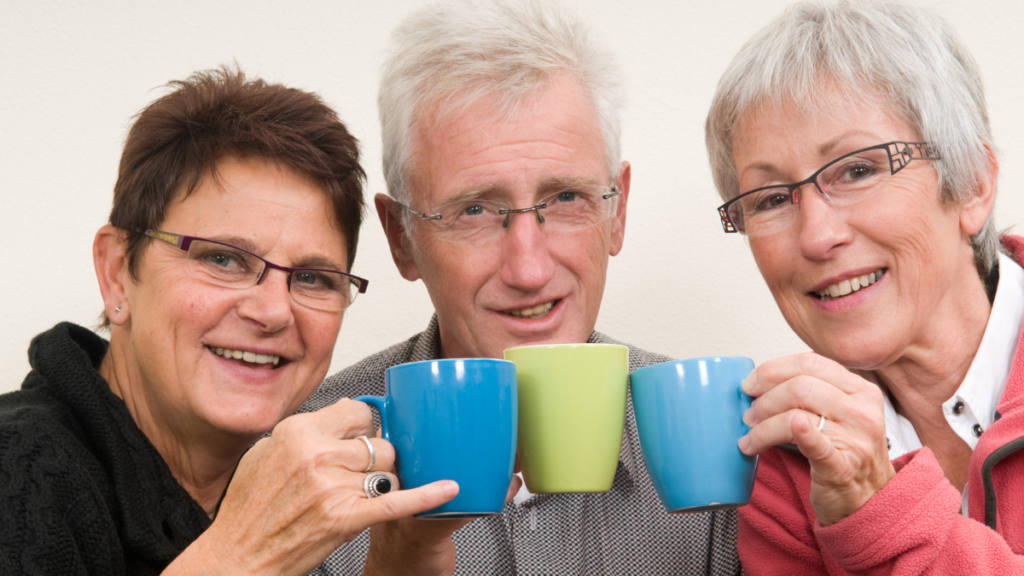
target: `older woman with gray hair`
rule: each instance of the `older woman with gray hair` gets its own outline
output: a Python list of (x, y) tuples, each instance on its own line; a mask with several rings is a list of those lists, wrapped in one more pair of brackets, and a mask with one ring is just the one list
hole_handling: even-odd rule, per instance
[(1024, 566), (1024, 433), (1024, 268), (1024, 238), (996, 234), (992, 216), (998, 170), (978, 66), (948, 25), (935, 15), (906, 3), (807, 2), (794, 5), (745, 45), (722, 77), (707, 120), (707, 144), (717, 187), (725, 202), (718, 210), (725, 231), (746, 234), (757, 265), (789, 325), (815, 352), (765, 361), (745, 380), (744, 389), (757, 398), (743, 419), (753, 428), (738, 444), (744, 453), (762, 455), (751, 504), (740, 511), (739, 551), (745, 570), (750, 574), (869, 573), (1020, 573)]

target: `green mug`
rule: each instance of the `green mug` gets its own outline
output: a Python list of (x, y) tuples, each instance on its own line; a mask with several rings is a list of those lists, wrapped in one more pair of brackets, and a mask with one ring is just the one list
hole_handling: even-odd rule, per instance
[(516, 364), (519, 401), (519, 435), (517, 452), (526, 487), (533, 493), (607, 492), (611, 487), (617, 466), (623, 431), (627, 398), (628, 348), (620, 345), (594, 344), (562, 344), (516, 347), (504, 351), (504, 358)]

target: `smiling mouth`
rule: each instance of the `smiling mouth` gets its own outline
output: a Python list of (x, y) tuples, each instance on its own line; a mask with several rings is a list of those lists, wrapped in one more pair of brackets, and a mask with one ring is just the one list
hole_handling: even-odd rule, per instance
[[(249, 351), (228, 349), (218, 347), (206, 346), (211, 352), (226, 359), (238, 361), (243, 364), (254, 366), (269, 366), (273, 368), (283, 365), (281, 357), (277, 355), (267, 354), (260, 354)], [(287, 363), (286, 359), (283, 363)]]
[(518, 318), (533, 320), (541, 319), (547, 315), (560, 300), (554, 300), (544, 303), (538, 304), (534, 306), (504, 311), (504, 313), (512, 316)]
[(881, 268), (874, 272), (830, 285), (816, 292), (812, 292), (811, 295), (821, 300), (826, 301), (837, 300), (859, 291), (873, 284), (887, 272), (887, 268)]

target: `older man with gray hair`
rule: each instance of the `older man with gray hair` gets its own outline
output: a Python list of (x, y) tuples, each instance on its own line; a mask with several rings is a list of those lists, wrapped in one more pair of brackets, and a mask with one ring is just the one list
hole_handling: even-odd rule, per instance
[[(501, 357), (504, 348), (543, 343), (614, 343), (594, 330), (605, 283), (608, 260), (622, 249), (631, 166), (620, 160), (620, 80), (616, 63), (574, 17), (558, 6), (538, 1), (493, 1), (436, 3), (411, 16), (393, 33), (394, 52), (385, 65), (379, 99), (384, 145), (384, 168), (390, 196), (378, 195), (374, 201), (399, 271), (408, 281), (423, 280), (437, 312), (425, 331), (330, 377), (306, 405), (310, 411), (349, 396), (385, 393), (384, 370), (400, 363), (452, 357)], [(737, 574), (735, 511), (681, 515), (668, 515), (657, 497), (642, 458), (630, 400), (617, 472), (610, 493), (530, 495), (515, 477), (503, 513), (475, 520), (427, 521), (411, 519), (376, 526), (336, 552), (319, 570), (332, 574), (691, 574)], [(630, 347), (630, 370), (669, 359)]]

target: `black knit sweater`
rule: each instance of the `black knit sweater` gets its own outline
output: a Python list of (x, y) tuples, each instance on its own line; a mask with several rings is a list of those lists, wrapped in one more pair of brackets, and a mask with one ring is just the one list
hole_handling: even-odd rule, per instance
[(87, 329), (65, 322), (34, 338), (28, 351), (32, 370), (24, 380), (21, 390), (0, 396), (0, 574), (65, 575), (137, 575), (158, 574), (210, 525), (210, 519), (173, 476), (158, 452), (134, 422), (123, 401), (113, 394), (97, 371), (109, 344)]

